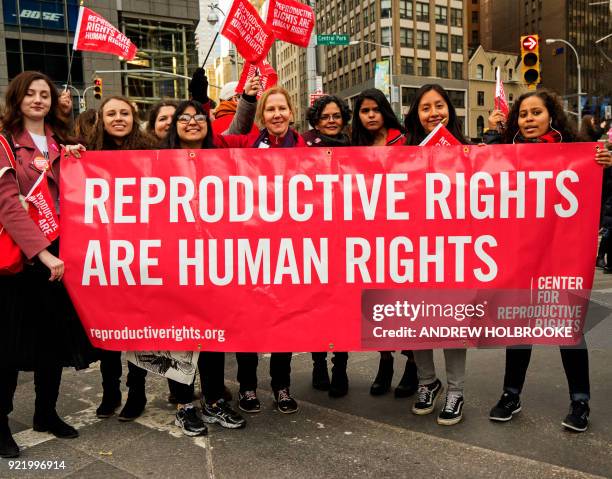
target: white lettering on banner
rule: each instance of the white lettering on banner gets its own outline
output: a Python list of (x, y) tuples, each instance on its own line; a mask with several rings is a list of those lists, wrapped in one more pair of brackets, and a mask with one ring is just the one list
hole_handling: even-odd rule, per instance
[[(433, 238), (425, 236), (418, 237), (418, 252), (414, 251), (414, 242), (409, 237), (397, 237), (392, 239), (387, 246), (384, 237), (376, 237), (375, 249), (373, 258), (371, 242), (367, 238), (347, 237), (345, 246), (346, 256), (346, 281), (350, 284), (360, 282), (381, 284), (387, 282), (387, 267), (390, 279), (397, 284), (414, 282), (415, 268), (419, 270), (419, 281), (423, 283), (430, 281), (429, 276), (430, 265), (435, 268), (435, 277), (432, 281), (440, 283), (445, 281), (446, 271), (450, 266), (444, 259), (444, 252), (454, 252), (456, 259), (453, 280), (459, 283), (465, 282), (465, 246), (473, 243), (473, 254), (486, 268), (486, 272), (481, 266), (470, 271), (479, 282), (490, 282), (496, 278), (498, 271), (497, 263), (487, 251), (497, 246), (496, 239), (488, 234), (474, 238), (467, 236), (437, 236)], [(376, 272), (375, 279), (371, 277), (370, 270), (373, 266)], [(415, 258), (409, 258), (407, 253), (414, 253)], [(434, 246), (430, 253), (430, 244), (433, 240)], [(459, 263), (459, 255), (463, 260)]]
[[(98, 220), (102, 223), (148, 223), (152, 211), (168, 202), (170, 223), (218, 222), (224, 220), (241, 223), (257, 220), (272, 223), (288, 217), (297, 223), (317, 218), (327, 222), (339, 219), (352, 221), (357, 211), (366, 221), (372, 221), (381, 216), (390, 221), (408, 221), (411, 213), (406, 209), (406, 192), (410, 180), (406, 173), (390, 173), (367, 176), (361, 174), (319, 174), (311, 178), (301, 174), (290, 176), (275, 175), (272, 179), (266, 176), (259, 176), (255, 179), (245, 176), (229, 176), (226, 181), (216, 176), (206, 176), (197, 181), (189, 177), (175, 176), (165, 179), (153, 177), (131, 177), (108, 180), (100, 178), (86, 178), (85, 183), (85, 202), (84, 223), (89, 224)], [(580, 205), (570, 185), (579, 181), (577, 174), (569, 169), (554, 175), (551, 171), (517, 172), (501, 172), (498, 176), (485, 172), (477, 172), (468, 177), (462, 172), (450, 176), (442, 173), (429, 173), (425, 175), (425, 212), (427, 220), (478, 219), (543, 217), (547, 211), (561, 218), (568, 218), (576, 214)], [(528, 211), (525, 197), (530, 194), (536, 196), (535, 206)], [(553, 193), (547, 197), (544, 191), (548, 180)], [(305, 201), (304, 197), (318, 197), (318, 202)], [(133, 206), (136, 198), (141, 198), (139, 207)], [(284, 210), (284, 198), (287, 198), (288, 208)], [(335, 195), (341, 195), (341, 201), (335, 201)], [(455, 198), (451, 205), (449, 198), (454, 194)]]
[[(214, 239), (203, 240), (197, 239), (191, 242), (185, 239), (179, 239), (179, 284), (183, 286), (192, 285), (201, 286), (208, 283), (218, 286), (226, 286), (235, 281), (240, 285), (250, 284), (256, 285), (285, 284), (285, 277), (293, 284), (313, 284), (315, 275), (318, 283), (327, 285), (329, 276), (327, 268), (329, 252), (327, 238), (314, 239), (305, 237), (301, 241), (301, 257), (296, 256), (295, 240), (288, 238), (281, 238), (275, 249), (277, 257), (272, 257), (272, 244), (269, 238), (261, 238), (252, 242), (247, 239), (224, 239), (222, 252), (219, 247), (220, 240)], [(224, 272), (223, 276), (218, 275), (221, 268)]]

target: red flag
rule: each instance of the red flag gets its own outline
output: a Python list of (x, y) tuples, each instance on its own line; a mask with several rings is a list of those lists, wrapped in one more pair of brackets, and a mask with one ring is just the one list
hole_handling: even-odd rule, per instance
[(257, 99), (268, 89), (277, 84), (278, 76), (276, 72), (267, 60), (265, 58), (257, 64), (247, 63), (244, 68), (238, 84), (236, 88), (236, 93), (242, 93), (244, 89), (247, 80), (255, 76), (259, 69), (260, 82), (261, 86), (257, 94)]
[(262, 20), (253, 6), (247, 0), (235, 0), (232, 5), (224, 24), (221, 30), (221, 34), (235, 44), (237, 50), (240, 54), (247, 62), (255, 64), (267, 56), (268, 52), (274, 41), (274, 33)]
[(28, 205), (28, 212), (33, 221), (37, 224), (45, 236), (50, 241), (54, 241), (59, 235), (59, 222), (55, 208), (53, 199), (51, 197), (45, 172), (44, 171), (24, 199)]
[(311, 7), (295, 0), (270, 0), (267, 17), (267, 25), (274, 31), (276, 38), (302, 47), (307, 47), (309, 43), (315, 22), (315, 16)]
[(136, 46), (122, 33), (100, 15), (88, 8), (81, 6), (79, 10), (79, 16), (74, 39), (73, 50), (90, 51), (112, 54), (123, 58), (127, 60), (131, 60), (135, 57), (137, 50)]
[(495, 109), (502, 111), (507, 118), (509, 111), (509, 106), (507, 102), (504, 89), (499, 67), (496, 70), (496, 80), (495, 103)]
[(420, 144), (419, 146), (446, 146), (459, 145), (461, 144), (448, 130), (443, 123), (439, 123), (430, 133)]

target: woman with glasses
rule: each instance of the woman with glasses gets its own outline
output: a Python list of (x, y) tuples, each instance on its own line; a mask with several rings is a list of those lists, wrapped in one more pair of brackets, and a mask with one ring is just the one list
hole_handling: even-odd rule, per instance
[[(307, 117), (312, 129), (302, 134), (308, 147), (341, 147), (350, 146), (350, 138), (346, 132), (347, 127), (350, 120), (350, 110), (345, 101), (336, 96), (326, 95), (316, 100), (307, 113)], [(323, 391), (328, 391), (329, 397), (341, 397), (347, 395), (349, 383), (346, 370), (348, 358), (348, 352), (334, 352), (332, 360), (333, 365), (331, 382), (329, 377), (326, 352), (312, 352), (313, 361), (312, 382), (313, 388)]]

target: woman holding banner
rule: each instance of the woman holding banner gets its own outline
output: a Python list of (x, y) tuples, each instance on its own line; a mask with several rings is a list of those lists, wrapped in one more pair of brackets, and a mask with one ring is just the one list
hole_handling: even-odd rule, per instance
[[(339, 147), (350, 146), (350, 138), (345, 132), (350, 120), (350, 110), (345, 101), (336, 96), (326, 95), (316, 100), (307, 112), (307, 118), (312, 129), (302, 135), (308, 147)], [(342, 397), (348, 393), (348, 377), (346, 371), (348, 356), (348, 352), (334, 352), (332, 360), (332, 379), (330, 383), (327, 365), (327, 352), (312, 352), (313, 361), (312, 382), (313, 388), (323, 391), (327, 390), (330, 397)]]
[[(465, 144), (469, 143), (465, 138), (454, 107), (451, 102), (448, 94), (443, 87), (437, 84), (425, 84), (418, 90), (405, 118), (405, 127), (408, 137), (406, 144), (415, 146), (420, 145), (427, 136), (440, 124), (446, 125), (448, 130), (460, 143)], [(448, 387), (445, 404), (438, 416), (437, 421), (439, 425), (454, 425), (461, 421), (464, 401), (464, 385), (466, 361), (466, 349), (444, 349), (445, 362)], [(419, 415), (427, 415), (434, 411), (437, 399), (441, 395), (443, 388), (441, 381), (437, 378), (432, 349), (413, 351), (418, 374), (418, 385), (417, 398), (412, 408), (413, 413)]]
[[(404, 144), (405, 138), (402, 127), (398, 121), (385, 95), (379, 89), (367, 89), (360, 93), (356, 99), (352, 123), (352, 146), (400, 146)], [(393, 366), (394, 362), (393, 351), (381, 351), (378, 371), (370, 389), (370, 395), (383, 395), (389, 391), (393, 377), (394, 370)], [(405, 369), (402, 377), (394, 392), (395, 397), (402, 398), (411, 396), (416, 391), (417, 379), (415, 363), (412, 351), (401, 351), (407, 358)]]
[[(544, 89), (522, 94), (512, 107), (507, 119), (501, 111), (494, 109), (489, 118), (489, 130), (485, 133), (484, 140), (487, 144), (502, 143), (506, 144), (521, 143), (553, 143), (582, 141), (574, 127), (567, 117), (557, 95)], [(560, 347), (562, 361), (568, 383), (571, 403), (568, 414), (562, 424), (567, 429), (579, 432), (586, 431), (588, 426), (590, 393), (588, 352), (585, 341), (574, 347)], [(521, 411), (520, 395), (525, 379), (531, 356), (531, 346), (506, 348), (506, 357), (503, 393), (500, 399), (490, 412), (489, 417), (492, 421), (505, 422), (510, 421), (514, 415)], [(598, 148), (594, 157), (595, 161), (606, 168), (612, 164), (612, 155), (604, 148)], [(506, 127), (501, 134), (494, 129), (499, 122), (504, 122)]]
[[(294, 120), (294, 110), (288, 91), (281, 87), (274, 86), (263, 93), (258, 103), (255, 117), (257, 124), (261, 127), (261, 131), (243, 135), (228, 135), (220, 137), (218, 146), (230, 148), (281, 148), (304, 147), (306, 143), (299, 133), (290, 127)], [(289, 391), (292, 353), (272, 353), (270, 363), (271, 386), (273, 390), (277, 409), (281, 412), (287, 414), (298, 412), (298, 404), (291, 396)], [(256, 395), (258, 358), (257, 353), (237, 353), (238, 367), (238, 380), (240, 384), (239, 399), (239, 408), (245, 412), (256, 413), (261, 411), (260, 402)]]
[(60, 162), (61, 145), (71, 141), (59, 107), (58, 93), (50, 79), (40, 72), (26, 71), (16, 76), (11, 82), (6, 93), (4, 114), (1, 121), (4, 128), (0, 156), (0, 170), (4, 170), (0, 178), (0, 223), (17, 245), (27, 260), (21, 272), (0, 277), (0, 316), (3, 328), (0, 340), (0, 457), (18, 457), (19, 449), (12, 437), (8, 424), (8, 416), (12, 410), (19, 371), (34, 371), (34, 382), (36, 393), (33, 427), (34, 431), (47, 431), (59, 438), (75, 438), (79, 433), (59, 417), (56, 408), (63, 366), (73, 366), (78, 369), (86, 368), (93, 352), (70, 300), (61, 282), (64, 272), (64, 263), (59, 257), (59, 240), (41, 230), (21, 204), (20, 195), (29, 192), (37, 184), (48, 185), (49, 208), (58, 211)]

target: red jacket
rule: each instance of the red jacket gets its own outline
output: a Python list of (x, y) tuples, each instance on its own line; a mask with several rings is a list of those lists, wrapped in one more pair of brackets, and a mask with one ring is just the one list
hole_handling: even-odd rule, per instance
[[(222, 148), (252, 148), (260, 135), (260, 131), (253, 131), (246, 135), (215, 135), (214, 140), (215, 146)], [(295, 147), (307, 147), (306, 143), (300, 134), (293, 129), (289, 129), (288, 134), (292, 134), (296, 135), (296, 143)], [(270, 145), (273, 148), (281, 146), (278, 142), (271, 142)]]
[(388, 129), (386, 142), (386, 146), (403, 146), (406, 140), (405, 135), (398, 130), (394, 129)]
[[(33, 161), (38, 158), (44, 158), (43, 154), (38, 150), (28, 132), (24, 130), (12, 138), (15, 147), (16, 165), (16, 171), (8, 171), (0, 180), (0, 222), (28, 259), (32, 258), (49, 246), (49, 242), (39, 228), (29, 216), (19, 201), (19, 194), (26, 195), (40, 176), (41, 172), (34, 168)], [(49, 151), (50, 169), (47, 174), (49, 189), (52, 197), (56, 202), (59, 198), (60, 152), (60, 145), (49, 126), (45, 125), (45, 130)], [(3, 149), (0, 147), (0, 168), (11, 165)], [(19, 183), (19, 188), (15, 180), (15, 173)]]

